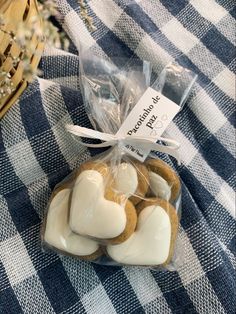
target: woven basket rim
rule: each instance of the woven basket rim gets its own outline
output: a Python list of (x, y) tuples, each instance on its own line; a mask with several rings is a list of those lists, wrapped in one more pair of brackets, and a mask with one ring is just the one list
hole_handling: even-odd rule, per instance
[[(27, 87), (29, 80), (24, 77), (23, 72), (23, 64), (22, 59), (13, 64), (11, 55), (15, 58), (20, 58), (22, 53), (22, 49), (17, 42), (13, 41), (9, 35), (0, 31), (0, 53), (2, 56), (0, 66), (0, 70), (10, 74), (11, 83), (15, 90), (8, 93), (6, 89), (4, 89), (5, 95), (0, 98), (0, 119), (14, 102), (15, 103), (26, 87)], [(7, 20), (3, 30), (8, 31), (12, 31), (17, 34), (17, 26), (21, 19), (28, 29), (30, 22), (32, 16), (38, 16), (37, 21), (37, 27), (41, 27), (42, 23), (39, 13), (36, 0), (10, 0), (10, 5), (3, 15)], [(29, 61), (33, 69), (36, 69), (41, 58), (41, 55), (45, 44), (33, 34), (31, 42), (36, 52), (26, 52), (30, 61)], [(8, 87), (3, 84), (3, 89)], [(5, 0), (0, 0), (0, 6), (3, 1)], [(11, 18), (16, 15), (16, 19)], [(0, 83), (4, 81), (0, 81)]]
[(0, 0), (0, 13), (3, 14), (5, 13), (13, 2), (14, 1), (16, 0)]

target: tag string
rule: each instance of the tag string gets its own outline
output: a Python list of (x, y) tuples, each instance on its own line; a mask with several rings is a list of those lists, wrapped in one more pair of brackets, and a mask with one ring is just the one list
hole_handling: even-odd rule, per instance
[[(91, 148), (102, 148), (116, 145), (121, 143), (122, 145), (127, 146), (125, 145), (137, 146), (141, 149), (145, 149), (168, 154), (176, 159), (179, 165), (181, 164), (180, 160), (180, 156), (178, 151), (180, 144), (176, 141), (171, 139), (160, 137), (155, 137), (129, 136), (123, 136), (106, 133), (75, 125), (66, 125), (66, 130), (70, 133), (81, 138), (85, 138), (96, 139), (103, 141), (102, 143), (96, 144), (90, 144), (79, 141), (81, 145)], [(155, 142), (160, 140), (164, 145)]]

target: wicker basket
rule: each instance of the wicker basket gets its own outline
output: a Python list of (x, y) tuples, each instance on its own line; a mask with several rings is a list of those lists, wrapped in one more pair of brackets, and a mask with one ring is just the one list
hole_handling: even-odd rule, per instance
[[(11, 94), (0, 99), (0, 118), (2, 118), (5, 113), (18, 98), (27, 86), (28, 82), (23, 76), (23, 65), (21, 60), (15, 65), (13, 65), (12, 58), (9, 57), (9, 51), (13, 57), (21, 57), (21, 49), (15, 42), (11, 40), (10, 36), (0, 30), (0, 70), (9, 73), (14, 90)], [(4, 20), (7, 21), (4, 30), (11, 31), (17, 35), (17, 26), (22, 21), (30, 28), (31, 19), (36, 16), (37, 18), (38, 27), (42, 27), (42, 23), (39, 16), (36, 0), (0, 0), (0, 13), (4, 15)], [(31, 41), (35, 48), (35, 54), (30, 54), (29, 58), (32, 68), (37, 68), (43, 49), (44, 45), (43, 41), (39, 42), (38, 38), (34, 35), (31, 40)]]

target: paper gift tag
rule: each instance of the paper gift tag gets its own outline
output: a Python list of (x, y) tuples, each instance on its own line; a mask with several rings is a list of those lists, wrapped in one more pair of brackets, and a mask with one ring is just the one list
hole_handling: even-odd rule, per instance
[[(116, 135), (119, 136), (129, 136), (152, 137), (154, 142), (156, 142), (163, 133), (180, 109), (178, 105), (163, 95), (159, 92), (150, 87), (145, 91), (145, 92), (128, 116), (122, 125)], [(132, 145), (127, 144), (124, 148), (125, 151), (143, 163), (150, 152), (150, 150), (145, 149), (140, 146), (136, 147)]]

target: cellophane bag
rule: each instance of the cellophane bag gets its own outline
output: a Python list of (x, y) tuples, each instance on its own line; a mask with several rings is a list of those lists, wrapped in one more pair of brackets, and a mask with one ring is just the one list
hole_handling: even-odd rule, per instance
[(83, 136), (84, 131), (89, 139), (97, 136), (104, 144), (90, 144), (78, 137), (80, 144), (95, 147), (111, 147), (82, 164), (55, 187), (48, 204), (42, 229), (42, 239), (43, 247), (55, 250), (60, 253), (106, 265), (126, 265), (151, 267), (155, 269), (173, 269), (176, 262), (183, 254), (176, 243), (181, 211), (181, 182), (179, 176), (168, 164), (158, 157), (158, 151), (172, 155), (172, 141), (161, 137), (164, 130), (184, 104), (196, 77), (193, 73), (174, 62), (167, 65), (157, 78), (148, 61), (116, 59), (112, 61), (103, 59), (89, 51), (80, 50), (80, 82), (86, 111), (95, 131), (82, 128), (77, 132), (76, 127), (72, 133)]

